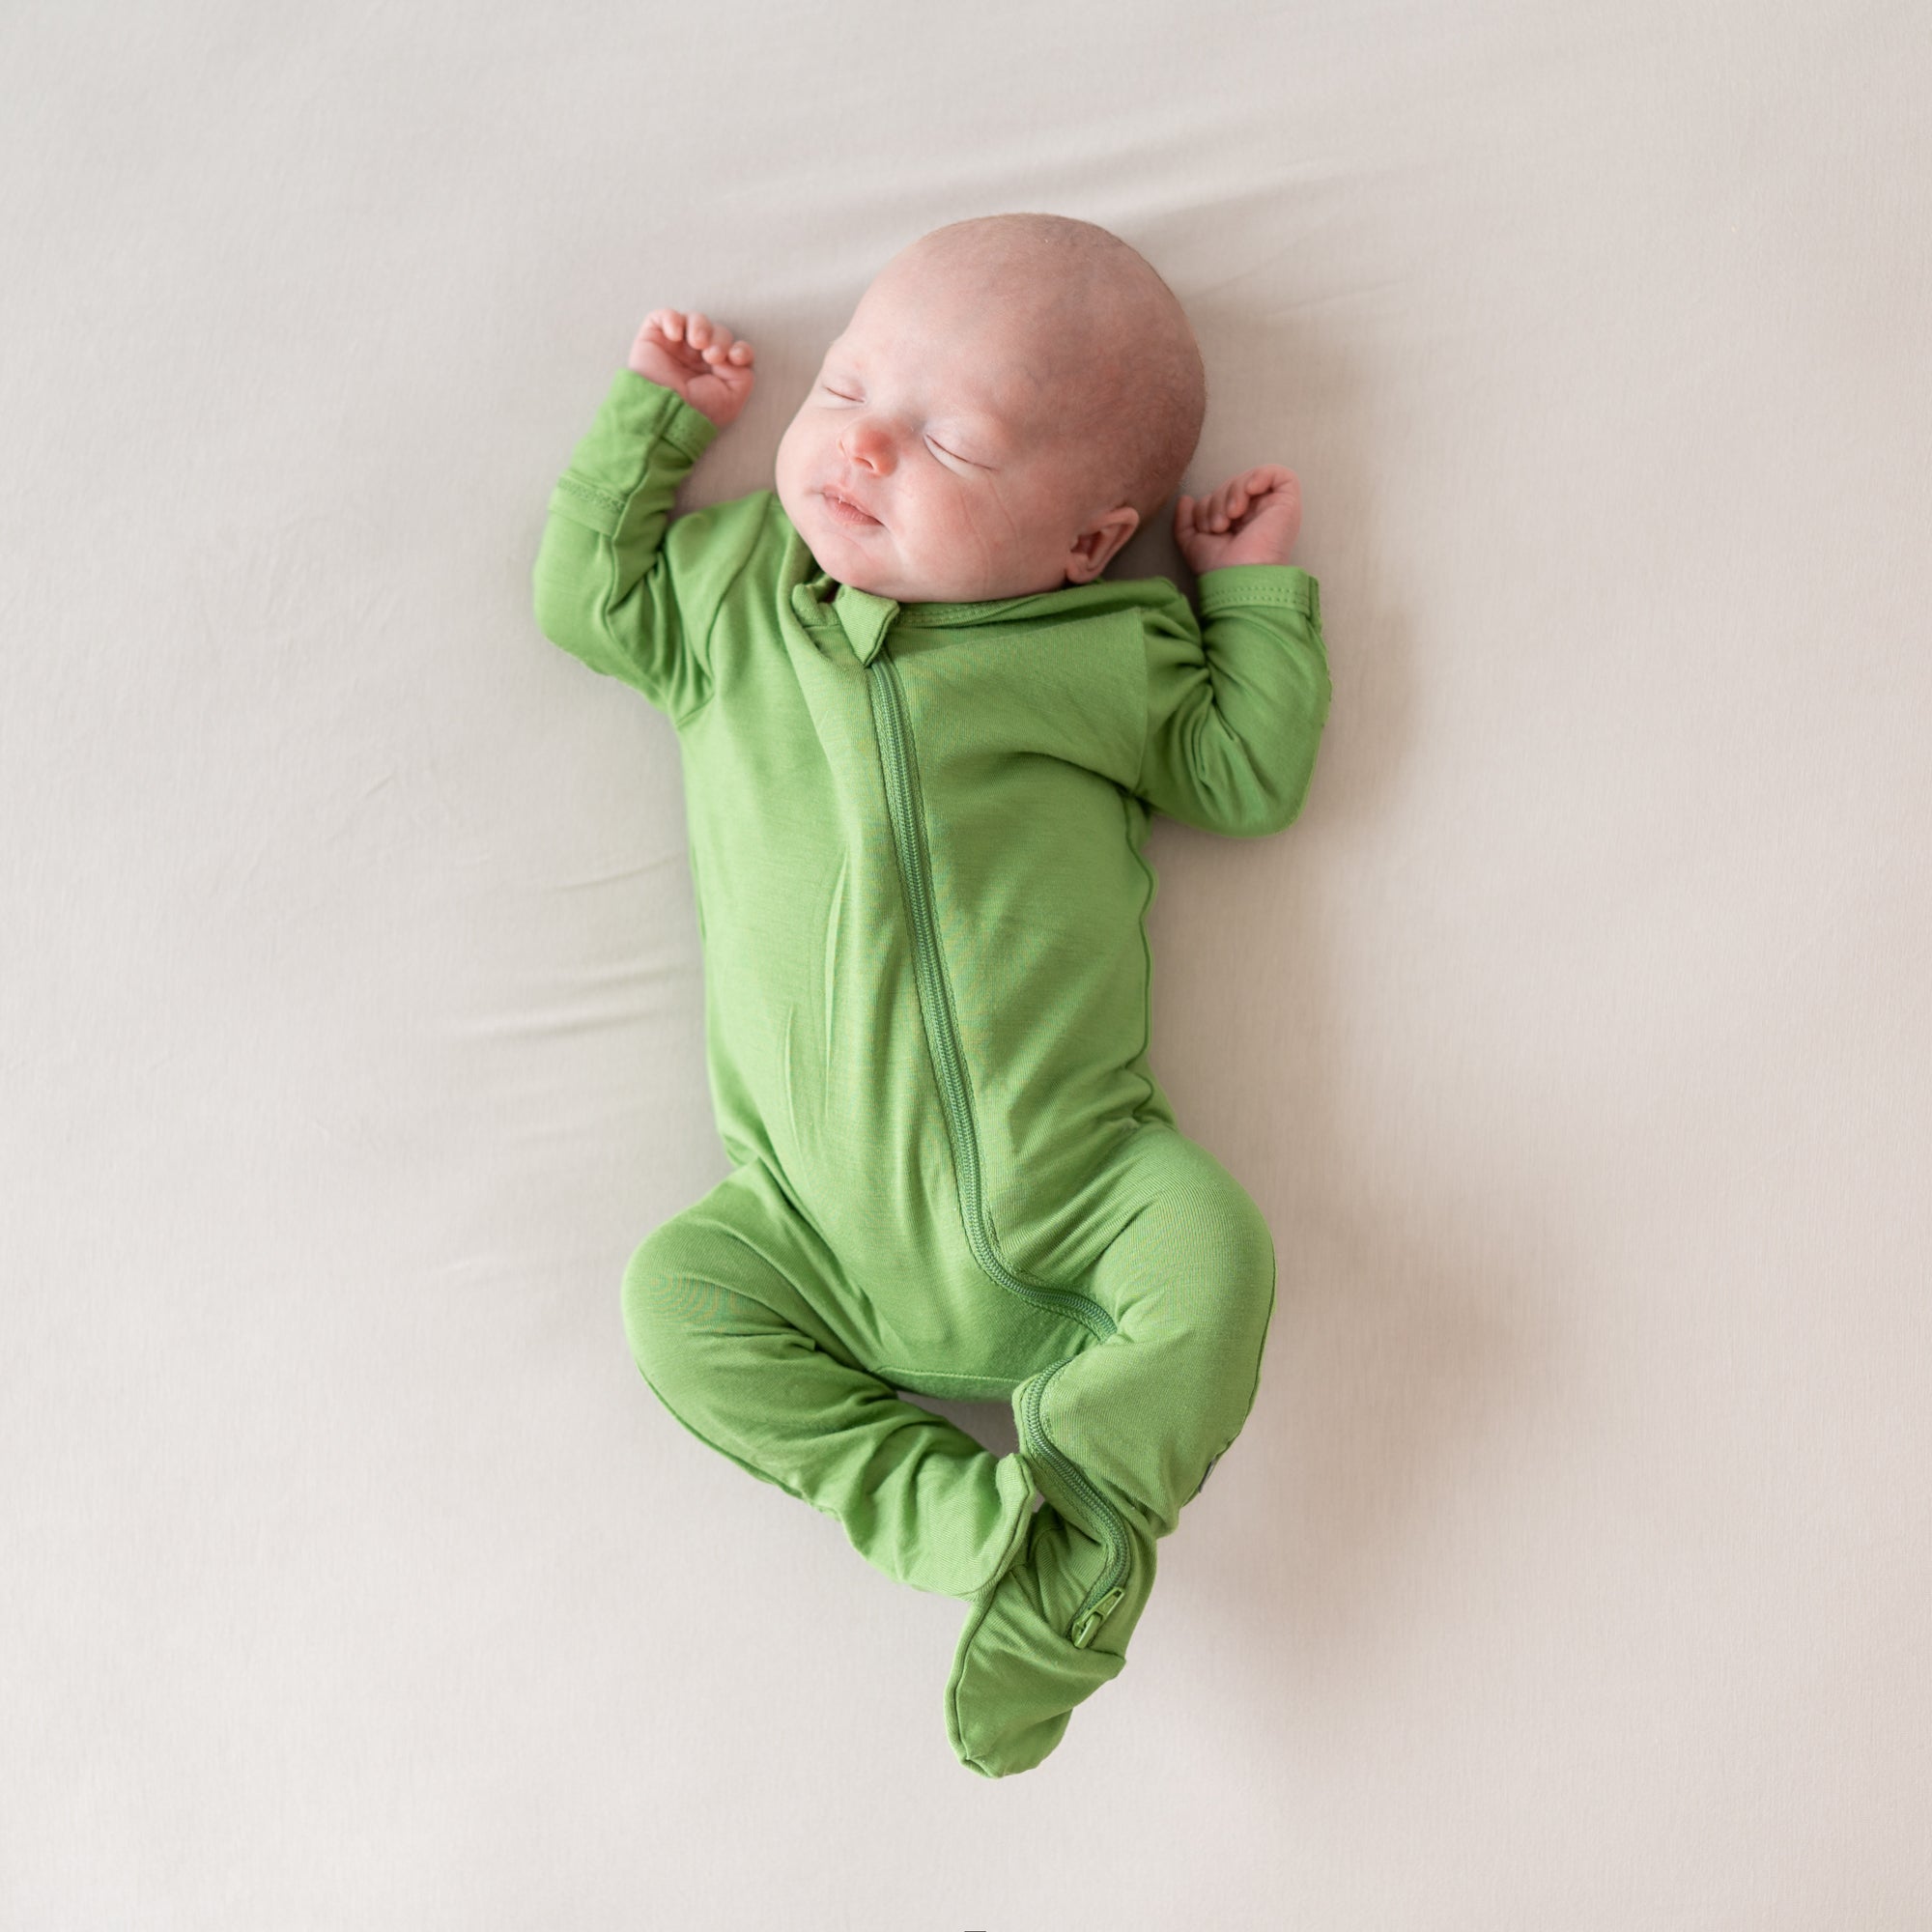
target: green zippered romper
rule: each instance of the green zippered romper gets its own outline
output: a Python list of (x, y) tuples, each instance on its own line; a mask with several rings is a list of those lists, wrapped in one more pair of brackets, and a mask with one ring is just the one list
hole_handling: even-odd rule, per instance
[[(1151, 964), (1143, 923), (1156, 882), (1142, 854), (1152, 810), (1236, 837), (1283, 829), (1302, 805), (1330, 696), (1316, 581), (1295, 566), (1227, 567), (1200, 578), (1201, 622), (1177, 585), (1158, 577), (965, 605), (901, 605), (829, 580), (768, 489), (670, 520), (674, 491), (717, 429), (675, 392), (621, 369), (554, 492), (531, 581), (539, 627), (586, 665), (637, 687), (677, 728), (705, 974), (708, 1079), (730, 1175), (641, 1243), (623, 1280), (626, 1330), (642, 1376), (681, 1424), (752, 1473), (838, 1517), (860, 1553), (895, 1578), (972, 1603), (947, 1691), (948, 1733), (961, 1761), (993, 1776), (1034, 1765), (1058, 1742), (1072, 1705), (1120, 1670), (1166, 1534), (1250, 1413), (1274, 1297), (1275, 1249), (1252, 1197), (1180, 1131), (1148, 1063)], [(1003, 1459), (898, 1392), (1012, 1401), (1021, 1448)]]

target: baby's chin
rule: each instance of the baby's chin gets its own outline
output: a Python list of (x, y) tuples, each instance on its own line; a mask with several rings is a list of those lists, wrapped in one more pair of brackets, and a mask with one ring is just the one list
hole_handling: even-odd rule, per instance
[(858, 546), (830, 544), (823, 548), (815, 541), (810, 545), (817, 561), (834, 579), (854, 588), (903, 605), (970, 603), (1021, 594), (1016, 591), (981, 587), (962, 581), (929, 578), (882, 565), (877, 559), (848, 554)]
[(781, 487), (778, 494), (791, 523), (805, 540), (818, 566), (840, 584), (901, 604), (979, 602), (1020, 596), (1036, 586), (970, 582), (956, 573), (922, 569), (898, 554), (886, 527), (850, 529), (832, 517), (813, 494), (795, 500), (792, 492)]
[(796, 506), (781, 497), (787, 514), (822, 570), (839, 582), (873, 595), (903, 603), (939, 600), (923, 587), (919, 573), (906, 571), (901, 560), (891, 554), (884, 526), (851, 531), (832, 517), (813, 496)]
[(920, 592), (908, 587), (908, 579), (876, 556), (868, 555), (861, 544), (843, 537), (836, 528), (823, 533), (809, 527), (802, 531), (818, 565), (838, 582), (864, 592), (902, 603), (928, 600)]

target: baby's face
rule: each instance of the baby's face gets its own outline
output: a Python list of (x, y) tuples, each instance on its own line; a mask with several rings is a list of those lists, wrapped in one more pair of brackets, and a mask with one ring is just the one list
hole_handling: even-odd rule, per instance
[(1047, 326), (1046, 305), (1021, 288), (988, 287), (953, 265), (924, 261), (916, 249), (889, 264), (862, 298), (846, 329), (831, 346), (811, 390), (781, 440), (776, 466), (777, 494), (820, 566), (838, 582), (903, 603), (969, 601), (1021, 595), (1083, 580), (1074, 538), (1097, 515), (1119, 506), (1095, 476), (1091, 446), (1073, 432), (1080, 415), (1080, 331)]

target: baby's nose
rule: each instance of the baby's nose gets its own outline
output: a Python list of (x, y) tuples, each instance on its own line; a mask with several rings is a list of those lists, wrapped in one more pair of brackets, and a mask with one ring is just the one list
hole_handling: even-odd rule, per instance
[(869, 416), (865, 416), (848, 423), (839, 440), (840, 451), (851, 461), (864, 465), (878, 474), (889, 474), (895, 464), (895, 450), (893, 437), (885, 427)]

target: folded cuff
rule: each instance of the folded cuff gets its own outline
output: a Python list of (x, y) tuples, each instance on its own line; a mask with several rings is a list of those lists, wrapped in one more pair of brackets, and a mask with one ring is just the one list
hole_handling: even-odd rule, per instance
[(1202, 573), (1197, 580), (1197, 598), (1204, 617), (1222, 608), (1256, 605), (1292, 608), (1301, 612), (1319, 627), (1321, 619), (1319, 583), (1312, 575), (1298, 566), (1253, 564), (1222, 567)]
[(719, 426), (676, 391), (661, 385), (626, 367), (616, 372), (611, 388), (611, 400), (629, 400), (635, 409), (639, 399), (653, 405), (655, 397), (667, 399), (654, 407), (664, 412), (638, 418), (640, 428), (654, 422), (662, 436), (694, 460), (700, 456), (719, 433)]
[(667, 464), (673, 476), (682, 477), (718, 434), (718, 426), (672, 389), (649, 381), (627, 367), (616, 371), (592, 428), (573, 453), (572, 465), (554, 484), (547, 508), (608, 535), (614, 535), (633, 497), (650, 476), (654, 459)]

